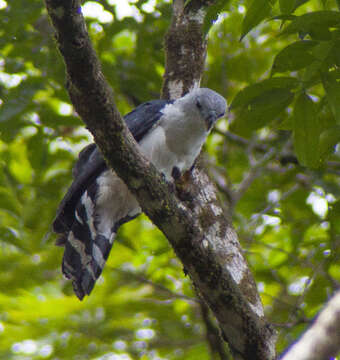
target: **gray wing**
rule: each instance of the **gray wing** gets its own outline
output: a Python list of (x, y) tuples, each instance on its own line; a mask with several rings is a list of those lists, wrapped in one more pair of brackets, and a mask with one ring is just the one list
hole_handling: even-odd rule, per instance
[[(80, 152), (78, 160), (73, 169), (73, 174), (74, 180), (66, 193), (59, 206), (53, 225), (53, 231), (62, 234), (70, 230), (74, 221), (75, 215), (75, 209), (79, 200), (84, 192), (107, 167), (104, 159), (96, 145), (94, 143), (87, 146)], [(58, 245), (62, 245), (64, 241), (62, 236), (57, 242)]]
[[(75, 209), (79, 200), (84, 192), (94, 181), (97, 177), (108, 168), (103, 157), (96, 145), (94, 143), (87, 146), (80, 152), (78, 160), (73, 169), (73, 174), (74, 180), (61, 202), (57, 211), (56, 217), (53, 223), (53, 231), (62, 234), (70, 230), (74, 221), (75, 215)], [(164, 100), (154, 100), (142, 104), (123, 117), (130, 131), (138, 143), (144, 136), (159, 120), (162, 114), (161, 109), (167, 104), (172, 102)], [(56, 243), (63, 244), (63, 237)]]
[(160, 100), (154, 100), (147, 102), (140, 105), (135, 109), (123, 117), (130, 131), (134, 137), (138, 143), (152, 127), (158, 122), (162, 115), (161, 110), (168, 104), (172, 104), (174, 101)]

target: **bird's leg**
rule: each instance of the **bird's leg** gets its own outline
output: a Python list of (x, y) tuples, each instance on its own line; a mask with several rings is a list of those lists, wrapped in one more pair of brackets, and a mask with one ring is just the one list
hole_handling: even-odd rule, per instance
[(161, 172), (161, 176), (163, 181), (167, 184), (170, 192), (173, 193), (174, 193), (176, 189), (175, 184), (173, 181), (169, 181), (166, 176), (163, 172)]
[(178, 197), (183, 201), (190, 201), (194, 198), (190, 190), (190, 182), (191, 172), (193, 168), (193, 167), (189, 170), (181, 174), (178, 168), (174, 166), (172, 173), (172, 177), (174, 178)]
[(176, 166), (174, 166), (172, 170), (172, 171), (171, 175), (175, 182), (179, 180), (181, 176), (181, 173), (178, 167)]

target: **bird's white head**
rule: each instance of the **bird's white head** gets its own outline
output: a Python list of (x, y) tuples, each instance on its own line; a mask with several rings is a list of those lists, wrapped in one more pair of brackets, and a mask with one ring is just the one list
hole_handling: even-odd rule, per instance
[(225, 115), (227, 103), (224, 97), (212, 90), (208, 88), (196, 88), (187, 94), (179, 100), (182, 104), (183, 108), (189, 112), (195, 112), (203, 118), (205, 122), (206, 130), (210, 131), (218, 119)]

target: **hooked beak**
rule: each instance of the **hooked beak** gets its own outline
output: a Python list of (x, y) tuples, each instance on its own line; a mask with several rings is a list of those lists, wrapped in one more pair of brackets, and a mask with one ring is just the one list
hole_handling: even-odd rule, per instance
[(215, 111), (211, 110), (213, 111), (210, 111), (208, 116), (205, 120), (206, 125), (207, 129), (207, 131), (210, 131), (212, 127), (216, 121), (218, 117)]

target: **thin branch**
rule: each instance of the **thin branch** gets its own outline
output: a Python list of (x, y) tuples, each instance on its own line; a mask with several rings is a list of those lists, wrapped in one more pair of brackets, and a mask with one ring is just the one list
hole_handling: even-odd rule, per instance
[(150, 280), (146, 277), (132, 272), (120, 269), (113, 269), (117, 272), (122, 274), (128, 278), (129, 280), (133, 279), (132, 280), (136, 281), (150, 285), (156, 290), (160, 292), (169, 296), (170, 298), (179, 299), (185, 300), (193, 304), (197, 305), (199, 302), (198, 298), (190, 297), (181, 293), (174, 292), (163, 285), (158, 283), (156, 283)]
[(256, 213), (248, 224), (248, 228), (249, 228), (253, 226), (257, 223), (257, 221), (261, 219), (261, 216), (266, 214), (280, 204), (280, 202), (286, 199), (300, 188), (300, 184), (296, 183), (289, 189), (281, 195), (280, 199), (267, 205), (264, 209), (257, 213)]
[[(217, 128), (214, 128), (213, 132), (223, 136), (228, 140), (231, 142), (243, 147), (249, 147), (252, 143), (252, 141), (235, 134), (228, 131), (223, 131)], [(260, 152), (267, 152), (269, 148), (267, 145), (259, 143), (255, 143), (253, 146), (254, 149)]]
[(333, 167), (340, 170), (340, 161), (328, 161), (327, 164), (328, 166)]
[[(249, 140), (238, 135), (232, 133), (228, 131), (223, 131), (217, 128), (214, 128), (213, 132), (225, 137), (229, 141), (233, 143), (242, 147), (247, 147), (252, 146), (253, 149), (261, 153), (267, 152), (271, 148), (268, 144), (256, 142), (252, 141), (254, 140)], [(276, 158), (280, 163), (280, 164), (284, 166), (290, 164), (299, 165), (297, 157), (292, 152), (286, 151), (278, 154)], [(340, 161), (329, 160), (325, 162), (325, 167), (324, 171), (338, 175), (340, 174)]]
[(254, 163), (250, 170), (246, 175), (235, 192), (233, 198), (233, 203), (234, 207), (235, 205), (251, 185), (256, 178), (258, 177), (260, 172), (264, 165), (268, 163), (274, 156), (275, 155), (275, 151), (274, 149), (270, 149), (267, 153), (264, 154), (262, 158)]
[(304, 318), (299, 318), (295, 320), (297, 321), (292, 322), (278, 323), (272, 323), (272, 324), (275, 328), (290, 329), (291, 329), (297, 326), (297, 325), (304, 324), (309, 324), (312, 322)]
[(207, 341), (209, 345), (211, 355), (211, 359), (217, 359), (217, 355), (220, 360), (231, 360), (231, 357), (226, 345), (221, 336), (218, 326), (209, 309), (202, 300), (200, 303), (201, 314), (206, 328), (206, 335)]

